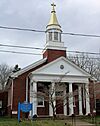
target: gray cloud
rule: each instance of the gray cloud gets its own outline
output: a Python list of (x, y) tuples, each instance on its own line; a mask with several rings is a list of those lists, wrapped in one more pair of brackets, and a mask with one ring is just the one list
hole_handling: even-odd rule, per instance
[[(55, 0), (53, 1), (57, 4), (56, 9), (58, 20), (59, 22), (62, 27), (63, 32), (72, 32), (79, 33), (92, 34), (96, 34), (100, 35), (100, 1), (96, 0), (83, 0), (85, 1), (79, 0), (68, 0), (64, 1), (60, 0)], [(4, 1), (0, 1), (0, 25), (14, 27), (30, 28), (34, 29), (45, 30), (45, 29), (50, 17), (51, 6), (49, 5), (53, 2), (50, 0), (42, 0), (44, 1), (36, 0), (2, 0)], [(11, 44), (38, 47), (44, 47), (45, 43), (45, 34), (43, 33), (39, 33), (20, 31), (16, 31), (6, 30), (0, 29), (0, 43), (5, 44)], [(73, 36), (63, 35), (63, 40), (68, 50), (74, 50), (96, 52), (100, 49), (100, 38), (91, 38), (79, 37)], [(6, 53), (0, 53), (0, 64), (1, 62), (5, 62), (11, 65), (18, 64), (22, 67), (34, 62), (42, 57), (38, 56), (34, 56), (22, 55)], [(35, 52), (40, 53), (40, 51), (34, 51), (33, 49), (33, 53)], [(5, 49), (2, 47), (0, 47), (1, 49)], [(10, 50), (7, 47), (6, 50)], [(27, 49), (23, 51), (27, 52)]]

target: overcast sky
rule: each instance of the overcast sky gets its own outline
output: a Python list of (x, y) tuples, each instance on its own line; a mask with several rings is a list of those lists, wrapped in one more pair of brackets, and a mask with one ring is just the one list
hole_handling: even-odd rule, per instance
[[(49, 0), (0, 0), (0, 26), (4, 26), (15, 27), (25, 28), (41, 30), (46, 30), (46, 26), (48, 23), (50, 18), (51, 8), (51, 4), (53, 1), (56, 5), (56, 12), (59, 24), (61, 25), (63, 32), (71, 32), (76, 33), (93, 34), (100, 35), (100, 0), (53, 0), (55, 1)], [(23, 31), (10, 30), (0, 29), (0, 44), (17, 45), (25, 46), (40, 47), (44, 47), (46, 40), (45, 33), (38, 33)], [(72, 50), (95, 52), (99, 52), (100, 48), (100, 38), (95, 38), (83, 37), (73, 36), (63, 35), (62, 38), (66, 48), (67, 46), (67, 50)], [(18, 64), (22, 68), (42, 58), (42, 56), (40, 55), (28, 55), (16, 54), (0, 52), (0, 64), (2, 63), (6, 63), (11, 66), (15, 66), (13, 65)], [(41, 53), (41, 50), (18, 49), (14, 48), (9, 48), (0, 46), (0, 50), (6, 50), (21, 51), (29, 53)]]

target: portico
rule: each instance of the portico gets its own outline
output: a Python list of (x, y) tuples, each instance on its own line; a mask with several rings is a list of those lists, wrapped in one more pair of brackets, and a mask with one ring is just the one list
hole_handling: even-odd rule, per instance
[[(32, 73), (30, 77), (31, 81), (30, 83), (31, 87), (30, 92), (30, 101), (34, 104), (33, 115), (35, 114), (39, 115), (40, 110), (40, 108), (43, 113), (40, 114), (40, 116), (44, 116), (45, 112), (42, 111), (42, 109), (49, 109), (46, 111), (46, 115), (51, 116), (53, 116), (53, 110), (51, 104), (49, 100), (45, 99), (45, 97), (42, 93), (40, 97), (41, 97), (41, 105), (38, 105), (38, 94), (37, 87), (39, 88), (38, 84), (39, 85), (43, 86), (51, 85), (50, 87), (52, 88), (53, 94), (52, 99), (53, 97), (54, 101), (55, 111), (56, 114), (62, 114), (66, 116), (69, 115), (69, 116), (73, 114), (82, 115), (83, 115), (83, 104), (85, 105), (84, 107), (87, 115), (88, 114), (90, 113), (89, 94), (88, 90), (88, 86), (89, 80), (88, 82), (89, 74), (85, 72), (79, 68), (74, 64), (64, 57), (60, 57), (54, 61), (33, 72)], [(61, 67), (62, 64), (64, 68), (62, 70)], [(51, 98), (50, 95), (50, 91), (49, 94), (49, 99)], [(59, 100), (59, 102), (57, 100), (57, 96)], [(59, 104), (59, 106), (57, 109), (57, 105)], [(74, 65), (74, 69), (73, 70), (73, 65)], [(59, 84), (60, 84), (60, 86), (56, 85)], [(61, 104), (60, 102), (61, 100), (62, 102)], [(50, 88), (47, 89), (50, 90)], [(76, 87), (75, 89), (73, 88)], [(63, 96), (61, 97), (58, 96)], [(36, 102), (37, 100), (37, 104)], [(59, 110), (60, 108), (60, 112)], [(84, 89), (83, 88), (84, 86)], [(84, 91), (84, 94), (83, 92)]]

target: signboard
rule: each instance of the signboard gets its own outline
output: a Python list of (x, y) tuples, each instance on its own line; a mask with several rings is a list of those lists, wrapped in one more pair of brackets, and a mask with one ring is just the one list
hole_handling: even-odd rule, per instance
[(12, 114), (17, 114), (17, 111), (12, 111)]
[(18, 121), (20, 121), (20, 111), (25, 112), (25, 113), (31, 111), (32, 109), (32, 103), (27, 103), (29, 102), (20, 103), (19, 101), (18, 106)]
[(20, 107), (21, 111), (24, 112), (30, 112), (28, 111), (32, 110), (32, 104), (28, 103), (22, 103)]
[(2, 108), (2, 101), (0, 101), (0, 108)]

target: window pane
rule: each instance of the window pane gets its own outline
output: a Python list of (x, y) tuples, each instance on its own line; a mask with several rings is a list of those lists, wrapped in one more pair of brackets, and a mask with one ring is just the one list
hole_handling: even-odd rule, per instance
[(61, 33), (59, 33), (60, 43), (61, 41)]
[(58, 32), (54, 32), (54, 40), (58, 40)]
[(52, 41), (52, 32), (49, 32), (49, 41)]
[(40, 106), (44, 106), (44, 98), (42, 97), (38, 97), (38, 101), (37, 105)]

